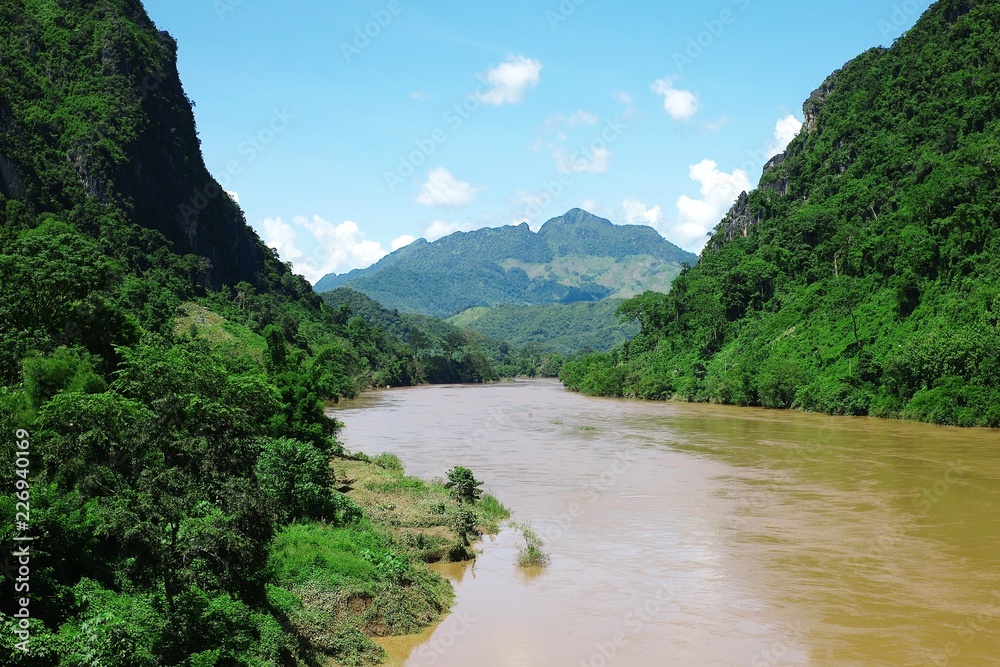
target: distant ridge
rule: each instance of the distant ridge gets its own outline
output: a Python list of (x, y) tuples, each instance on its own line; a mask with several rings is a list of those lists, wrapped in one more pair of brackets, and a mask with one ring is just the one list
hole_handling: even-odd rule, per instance
[(470, 308), (510, 304), (533, 305), (598, 301), (610, 297), (629, 297), (647, 290), (666, 291), (685, 263), (693, 264), (697, 257), (668, 242), (649, 226), (618, 225), (577, 208), (546, 222), (536, 234), (525, 224), (455, 233), (431, 243), (422, 239), (383, 258), (373, 266), (340, 275), (327, 275), (314, 286), (319, 294), (344, 285), (365, 294), (391, 309), (441, 317), (450, 316)]

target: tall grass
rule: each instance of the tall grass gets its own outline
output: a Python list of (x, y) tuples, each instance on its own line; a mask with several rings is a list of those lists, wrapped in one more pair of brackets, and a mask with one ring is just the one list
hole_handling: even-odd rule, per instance
[(544, 567), (548, 565), (550, 561), (550, 556), (543, 551), (544, 542), (527, 524), (521, 524), (516, 527), (521, 531), (525, 544), (519, 551), (517, 562), (521, 568)]

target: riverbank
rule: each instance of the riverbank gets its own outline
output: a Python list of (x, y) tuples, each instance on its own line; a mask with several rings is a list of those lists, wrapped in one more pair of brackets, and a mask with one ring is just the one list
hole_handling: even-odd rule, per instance
[(473, 535), (460, 535), (463, 513), (470, 511), (475, 533), (495, 534), (509, 512), (489, 494), (471, 505), (457, 502), (443, 483), (406, 476), (400, 459), (393, 455), (369, 456), (358, 454), (336, 457), (331, 463), (333, 485), (350, 501), (353, 520), (340, 527), (318, 524), (297, 524), (286, 527), (274, 540), (270, 560), (277, 586), (291, 593), (286, 600), (274, 600), (304, 643), (330, 660), (326, 665), (343, 667), (378, 666), (387, 658), (383, 649), (373, 638), (415, 634), (435, 624), (449, 612), (455, 597), (450, 582), (428, 568), (428, 564), (464, 561), (475, 556), (469, 544)]

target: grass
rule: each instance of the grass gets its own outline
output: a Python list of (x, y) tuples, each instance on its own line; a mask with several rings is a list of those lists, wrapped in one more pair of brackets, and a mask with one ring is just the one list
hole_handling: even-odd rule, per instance
[(465, 560), (476, 555), (455, 530), (464, 512), (473, 537), (484, 532), (494, 534), (511, 514), (494, 496), (486, 495), (475, 504), (459, 504), (442, 484), (405, 476), (403, 464), (395, 455), (385, 454), (376, 457), (356, 456), (335, 459), (332, 464), (336, 484), (363, 512), (362, 520), (344, 527), (305, 522), (288, 526), (273, 541), (270, 564), (275, 584), (269, 590), (269, 601), (283, 613), (305, 643), (345, 667), (380, 665), (386, 654), (370, 637), (414, 634), (437, 622), (451, 607), (455, 595), (449, 583), (427, 567), (428, 563)]
[(262, 366), (267, 348), (264, 339), (246, 328), (230, 321), (203, 306), (193, 302), (186, 302), (179, 307), (175, 315), (174, 334), (179, 337), (187, 336), (208, 341), (215, 347), (234, 357), (251, 356), (257, 364)]
[(520, 524), (515, 527), (520, 530), (526, 545), (519, 550), (517, 562), (519, 567), (526, 568), (538, 568), (547, 566), (550, 560), (550, 556), (541, 549), (544, 545), (542, 540), (528, 525)]

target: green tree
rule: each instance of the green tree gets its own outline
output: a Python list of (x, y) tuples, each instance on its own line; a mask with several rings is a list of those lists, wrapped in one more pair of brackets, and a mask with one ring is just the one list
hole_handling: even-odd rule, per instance
[(452, 493), (456, 500), (462, 503), (473, 503), (480, 499), (483, 493), (481, 489), (483, 482), (476, 480), (471, 470), (464, 467), (458, 466), (447, 472), (448, 480), (445, 485), (446, 488), (451, 489)]

